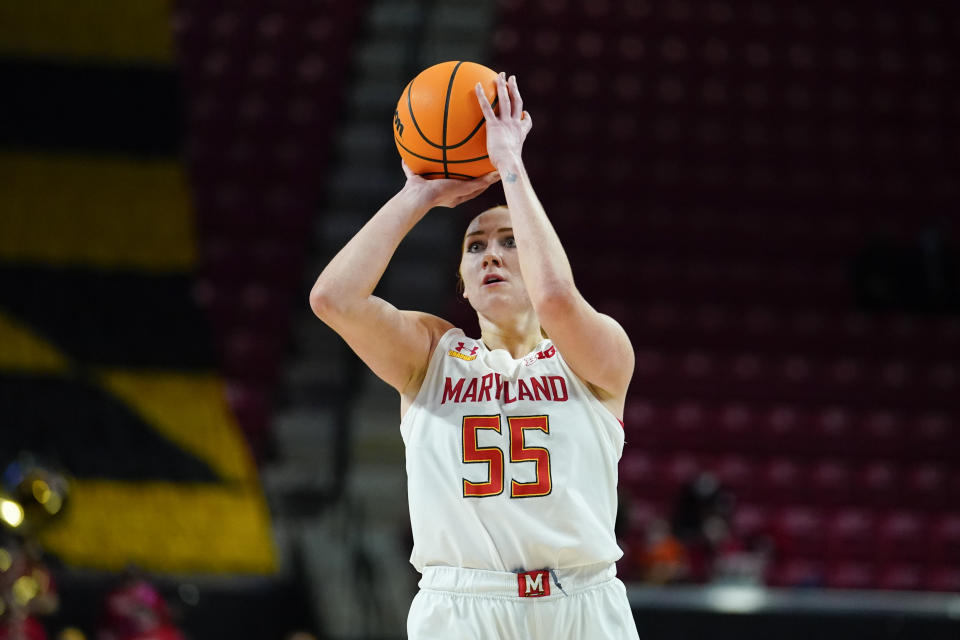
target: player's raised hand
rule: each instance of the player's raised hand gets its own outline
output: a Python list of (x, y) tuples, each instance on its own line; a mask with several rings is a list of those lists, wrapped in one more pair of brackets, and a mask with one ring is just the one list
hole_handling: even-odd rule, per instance
[(405, 162), (401, 161), (403, 170), (407, 178), (404, 188), (416, 196), (423, 205), (430, 208), (435, 207), (444, 207), (453, 208), (478, 196), (490, 186), (500, 180), (498, 172), (492, 172), (471, 180), (451, 179), (426, 179), (414, 173)]
[(497, 92), (499, 104), (499, 113), (495, 113), (480, 84), (476, 85), (475, 89), (486, 124), (487, 151), (492, 164), (498, 168), (505, 162), (520, 159), (524, 141), (532, 126), (532, 119), (529, 113), (523, 110), (523, 102), (518, 89), (516, 76), (511, 76), (508, 80), (503, 72), (497, 76)]

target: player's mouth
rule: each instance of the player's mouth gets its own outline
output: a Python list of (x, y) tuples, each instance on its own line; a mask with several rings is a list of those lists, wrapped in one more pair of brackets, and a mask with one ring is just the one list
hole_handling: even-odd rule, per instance
[(495, 274), (489, 274), (485, 276), (482, 282), (483, 286), (494, 285), (500, 283), (506, 282), (506, 280), (500, 276)]

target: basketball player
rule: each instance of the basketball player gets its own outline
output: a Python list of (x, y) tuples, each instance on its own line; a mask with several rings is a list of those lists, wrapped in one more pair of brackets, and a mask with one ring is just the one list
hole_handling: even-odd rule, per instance
[[(409, 502), (414, 540), (411, 562), (423, 575), (407, 619), (410, 639), (621, 639), (638, 637), (623, 585), (615, 576), (615, 562), (622, 554), (615, 541), (617, 463), (623, 447), (622, 412), (635, 361), (630, 341), (618, 322), (595, 311), (578, 292), (563, 248), (531, 186), (520, 153), (533, 121), (523, 109), (515, 78), (497, 78), (499, 113), (495, 114), (478, 84), (476, 93), (484, 113), (489, 157), (497, 172), (471, 181), (421, 179), (404, 166), (408, 182), (349, 242), (321, 273), (310, 295), (314, 312), (338, 333), (379, 377), (399, 391), (402, 417), (400, 428), (406, 448)], [(464, 295), (477, 313), (482, 335), (472, 339), (440, 317), (413, 311), (401, 311), (372, 294), (400, 241), (433, 206), (453, 207), (477, 195), (500, 178), (508, 205), (485, 211), (471, 221), (464, 237), (460, 267)], [(598, 243), (586, 234), (580, 241)]]

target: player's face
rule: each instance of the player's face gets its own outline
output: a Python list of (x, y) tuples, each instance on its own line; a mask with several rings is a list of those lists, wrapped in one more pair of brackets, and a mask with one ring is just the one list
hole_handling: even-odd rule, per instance
[(484, 311), (489, 304), (506, 304), (526, 307), (530, 304), (518, 263), (516, 242), (514, 238), (509, 210), (505, 207), (498, 207), (484, 212), (471, 221), (464, 238), (460, 270), (464, 285), (464, 295), (478, 311)]

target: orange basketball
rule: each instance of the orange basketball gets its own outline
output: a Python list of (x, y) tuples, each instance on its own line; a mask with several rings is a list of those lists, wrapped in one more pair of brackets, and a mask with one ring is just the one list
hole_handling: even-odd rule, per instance
[(467, 61), (448, 61), (429, 67), (416, 76), (403, 91), (394, 114), (394, 138), (400, 154), (413, 172), (427, 178), (471, 179), (494, 171), (487, 155), (484, 119), (475, 91), (476, 82), (480, 82), (491, 104), (496, 108), (496, 72), (484, 66)]

